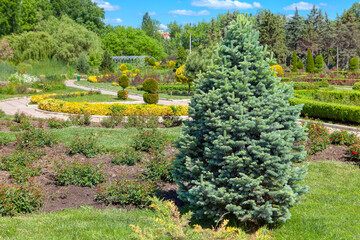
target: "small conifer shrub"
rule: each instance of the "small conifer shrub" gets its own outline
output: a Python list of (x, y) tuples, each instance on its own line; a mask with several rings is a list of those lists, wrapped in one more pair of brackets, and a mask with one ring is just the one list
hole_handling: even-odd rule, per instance
[(359, 69), (359, 59), (356, 57), (354, 57), (350, 59), (350, 64), (349, 69), (353, 71), (355, 71)]
[(216, 222), (224, 217), (238, 220), (240, 222), (259, 225), (277, 222), (285, 222), (291, 215), (289, 210), (308, 189), (301, 185), (306, 173), (306, 166), (296, 166), (292, 164), (301, 162), (305, 159), (306, 153), (302, 144), (295, 144), (306, 139), (303, 128), (297, 123), (302, 106), (290, 106), (289, 99), (293, 98), (293, 90), (289, 84), (280, 84), (280, 79), (274, 75), (270, 67), (275, 62), (269, 52), (259, 44), (259, 32), (254, 29), (253, 23), (245, 15), (239, 15), (236, 21), (232, 21), (227, 30), (222, 44), (218, 48), (213, 63), (205, 73), (200, 75), (196, 82), (196, 92), (189, 105), (189, 116), (193, 119), (184, 123), (183, 132), (176, 144), (179, 151), (175, 160), (172, 174), (179, 187), (178, 194), (180, 199), (185, 201), (198, 219), (209, 219)]
[(99, 70), (103, 72), (112, 72), (113, 70), (113, 64), (110, 54), (106, 51), (105, 50), (102, 60), (102, 62), (101, 62)]
[(292, 65), (292, 72), (296, 72), (298, 71), (298, 67), (297, 56), (296, 49), (295, 51), (294, 49), (291, 63)]
[(315, 59), (315, 72), (317, 72), (318, 73), (323, 71), (323, 67), (324, 61), (322, 56), (320, 55), (318, 55)]
[(87, 74), (89, 72), (90, 68), (90, 66), (86, 55), (84, 54), (86, 53), (81, 53), (79, 57), (77, 65), (77, 69), (80, 73), (85, 74)]
[(314, 71), (314, 61), (311, 50), (309, 48), (308, 51), (306, 66), (306, 72), (309, 73), (313, 73)]
[(299, 62), (298, 60), (297, 67), (299, 70), (300, 70), (304, 68), (304, 63), (300, 60)]

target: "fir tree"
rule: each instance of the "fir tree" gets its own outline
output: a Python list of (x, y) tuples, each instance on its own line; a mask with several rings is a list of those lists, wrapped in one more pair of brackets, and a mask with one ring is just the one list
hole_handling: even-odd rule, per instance
[(296, 49), (295, 51), (294, 49), (291, 63), (292, 65), (292, 72), (296, 72), (298, 71), (297, 64), (297, 58)]
[(318, 73), (323, 71), (324, 60), (322, 56), (320, 55), (318, 55), (315, 59), (315, 69), (316, 67), (315, 71)]
[(113, 64), (110, 54), (106, 51), (105, 51), (103, 56), (102, 61), (100, 65), (100, 71), (105, 72), (112, 72), (113, 70)]
[(179, 150), (172, 173), (179, 186), (179, 198), (188, 203), (197, 218), (206, 218), (215, 221), (223, 218), (234, 218), (242, 222), (261, 224), (285, 221), (290, 218), (289, 208), (298, 201), (298, 197), (305, 193), (307, 188), (300, 185), (306, 173), (306, 167), (294, 167), (293, 163), (303, 162), (306, 154), (302, 145), (293, 143), (305, 140), (304, 129), (297, 123), (302, 106), (290, 106), (288, 100), (293, 97), (293, 88), (287, 84), (280, 84), (280, 80), (269, 67), (275, 63), (272, 57), (268, 59), (269, 52), (259, 44), (259, 32), (253, 29), (253, 24), (245, 15), (239, 15), (237, 21), (233, 21), (227, 30), (225, 37), (214, 58), (214, 64), (209, 66), (206, 73), (200, 75), (196, 82), (196, 92), (189, 105), (189, 116), (193, 119), (184, 124), (183, 132), (176, 145)]
[(298, 48), (299, 42), (301, 39), (305, 29), (305, 26), (304, 19), (299, 15), (297, 7), (294, 16), (286, 23), (285, 27), (286, 43), (287, 47), (291, 50), (295, 50)]
[(77, 69), (80, 73), (85, 74), (87, 74), (89, 72), (90, 68), (90, 66), (86, 55), (84, 54), (86, 53), (81, 53), (79, 57), (77, 65)]
[(315, 72), (314, 71), (314, 61), (311, 50), (309, 49), (308, 48), (308, 53), (306, 63), (306, 72), (311, 73)]

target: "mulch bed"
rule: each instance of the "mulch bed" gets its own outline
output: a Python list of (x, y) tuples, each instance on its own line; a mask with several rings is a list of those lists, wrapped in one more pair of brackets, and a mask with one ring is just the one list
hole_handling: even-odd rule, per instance
[[(97, 157), (89, 159), (82, 155), (78, 154), (71, 156), (68, 154), (69, 150), (64, 144), (61, 143), (51, 147), (38, 148), (45, 151), (46, 155), (41, 157), (39, 163), (42, 168), (42, 172), (40, 176), (33, 177), (32, 181), (41, 187), (45, 198), (44, 203), (39, 212), (55, 212), (70, 208), (78, 208), (82, 206), (91, 206), (95, 208), (106, 208), (107, 206), (103, 203), (94, 200), (97, 193), (97, 187), (83, 187), (71, 185), (65, 186), (58, 186), (54, 178), (55, 177), (53, 168), (55, 160), (74, 161), (89, 161), (95, 165), (99, 164), (103, 164), (103, 172), (106, 173), (106, 181), (111, 181), (126, 177), (128, 179), (135, 179), (138, 175), (142, 173), (142, 169), (139, 164), (132, 166), (119, 166), (111, 163), (111, 155), (98, 155)], [(178, 189), (176, 183), (166, 183), (164, 182), (159, 184), (161, 184), (164, 198), (182, 204), (177, 198), (176, 190)], [(0, 146), (0, 155), (7, 154), (11, 154), (16, 147), (16, 143), (11, 143), (6, 146)], [(8, 172), (4, 171), (0, 171), (0, 183), (7, 184), (12, 184), (13, 182)], [(125, 209), (133, 209), (135, 206), (126, 206)], [(119, 208), (121, 206), (114, 206)]]
[(334, 145), (330, 145), (328, 148), (323, 151), (317, 152), (316, 154), (309, 156), (308, 155), (308, 160), (311, 161), (339, 161), (348, 162), (349, 156), (347, 151), (347, 147), (345, 146)]

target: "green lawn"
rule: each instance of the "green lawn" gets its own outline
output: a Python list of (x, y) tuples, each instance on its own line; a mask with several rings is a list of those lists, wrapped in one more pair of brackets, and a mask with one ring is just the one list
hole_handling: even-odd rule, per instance
[(93, 95), (88, 95), (82, 96), (72, 97), (61, 99), (62, 100), (70, 102), (117, 102), (132, 101), (136, 101), (133, 99), (122, 100), (117, 97), (117, 96), (102, 94), (97, 94)]
[[(110, 83), (93, 83), (86, 80), (82, 80), (75, 83), (77, 83), (77, 84), (90, 87), (95, 87), (110, 90), (114, 91), (118, 91), (122, 88), (118, 86), (114, 86)], [(163, 94), (159, 94), (160, 99), (161, 98), (168, 99), (174, 99), (178, 100), (183, 99), (190, 99), (190, 97), (189, 96), (179, 95), (173, 95)], [(138, 95), (142, 95), (146, 92), (142, 91), (139, 91), (134, 89), (126, 89), (129, 93), (138, 94)]]
[[(328, 239), (339, 240), (360, 239), (360, 193), (359, 189), (360, 183), (360, 168), (356, 166), (340, 162), (328, 162), (311, 162), (309, 168), (309, 173), (305, 183), (312, 189), (302, 198), (302, 203), (296, 206), (291, 210), (292, 218), (285, 224), (277, 229), (270, 230), (271, 239), (311, 240)], [(128, 212), (114, 209), (106, 210), (79, 209), (56, 213), (22, 216), (11, 218), (0, 218), (0, 239), (117, 239), (129, 239), (132, 234), (129, 224), (136, 224), (142, 227), (149, 227), (148, 218), (156, 216), (153, 212), (148, 210), (137, 210)]]
[[(69, 145), (77, 134), (80, 136), (86, 136), (90, 133), (94, 133), (97, 134), (97, 142), (100, 146), (104, 146), (104, 150), (112, 150), (120, 148), (118, 147), (123, 147), (131, 141), (132, 136), (136, 135), (137, 130), (133, 128), (125, 129), (112, 129), (98, 128), (80, 127), (72, 126), (72, 127), (60, 129), (54, 129), (48, 130), (51, 132), (62, 142), (66, 145)], [(158, 130), (164, 133), (169, 141), (175, 141), (179, 135), (181, 130), (179, 126), (176, 128), (169, 128), (160, 129)], [(15, 135), (18, 133), (14, 132), (0, 132), (0, 137), (9, 137), (12, 141), (16, 141)]]

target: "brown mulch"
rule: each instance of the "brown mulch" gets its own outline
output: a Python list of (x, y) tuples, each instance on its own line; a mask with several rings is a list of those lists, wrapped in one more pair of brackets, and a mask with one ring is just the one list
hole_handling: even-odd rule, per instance
[(345, 146), (334, 145), (330, 145), (328, 148), (313, 155), (309, 156), (308, 155), (308, 160), (311, 161), (339, 161), (348, 162), (348, 158), (349, 158), (347, 151), (347, 147)]
[[(139, 164), (132, 166), (119, 166), (111, 163), (111, 155), (98, 155), (97, 157), (89, 159), (82, 155), (78, 154), (71, 156), (68, 154), (69, 150), (63, 143), (51, 147), (39, 148), (39, 150), (43, 150), (46, 154), (39, 159), (39, 163), (42, 168), (42, 172), (40, 176), (33, 177), (32, 181), (42, 188), (42, 191), (45, 196), (44, 204), (39, 211), (42, 212), (55, 212), (70, 208), (78, 208), (82, 206), (91, 206), (97, 208), (106, 208), (107, 206), (103, 203), (94, 200), (97, 193), (97, 187), (83, 187), (71, 185), (65, 186), (60, 186), (56, 184), (54, 172), (55, 161), (70, 161), (90, 162), (95, 165), (99, 164), (103, 164), (103, 171), (106, 175), (106, 182), (126, 177), (128, 179), (135, 179), (138, 175), (142, 173), (142, 169)], [(174, 183), (169, 183), (161, 182), (161, 189), (163, 192), (163, 197), (168, 200), (172, 200), (181, 205), (181, 202), (176, 195), (177, 185)], [(11, 143), (6, 146), (0, 146), (0, 155), (7, 154), (11, 154), (16, 147), (16, 143)], [(0, 171), (0, 183), (5, 184), (13, 184), (13, 181), (7, 171)], [(133, 209), (133, 206), (128, 206), (124, 209)]]

